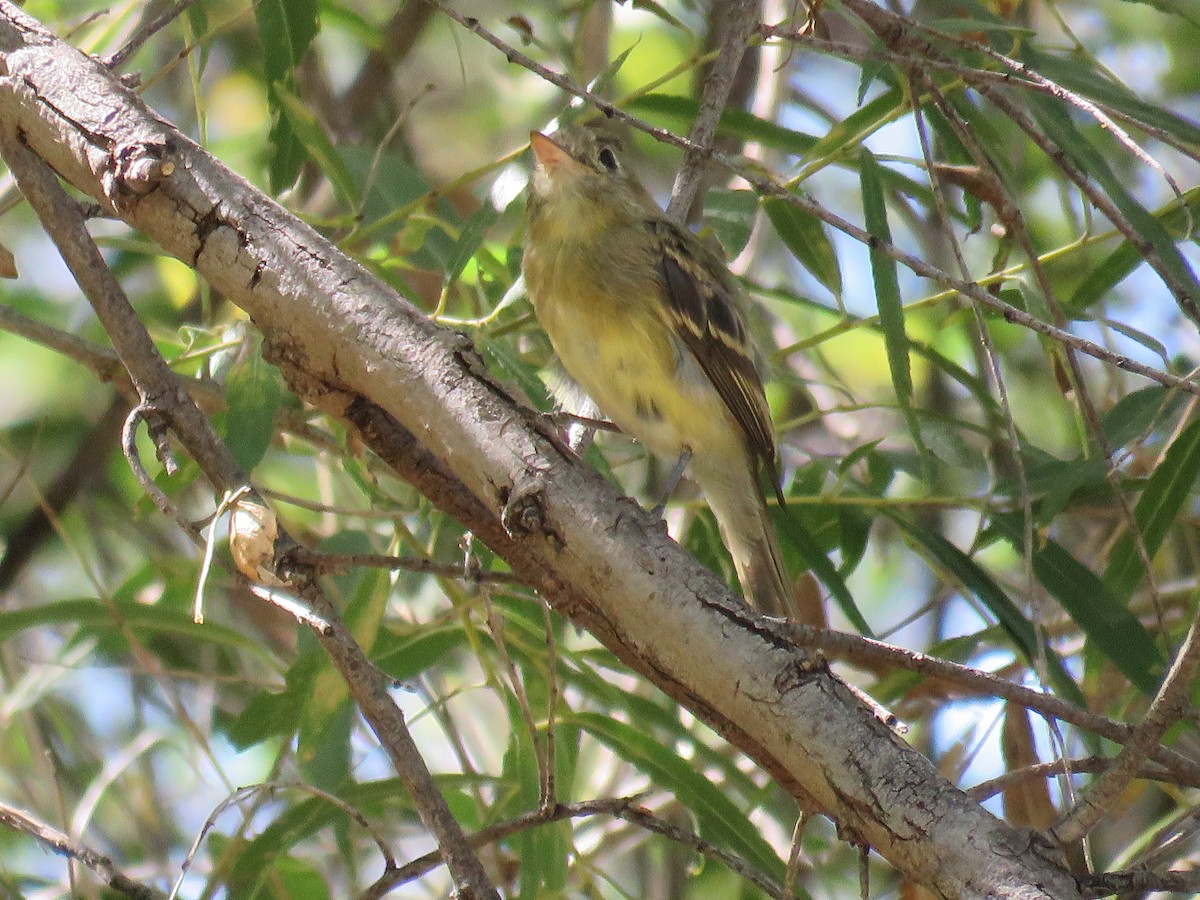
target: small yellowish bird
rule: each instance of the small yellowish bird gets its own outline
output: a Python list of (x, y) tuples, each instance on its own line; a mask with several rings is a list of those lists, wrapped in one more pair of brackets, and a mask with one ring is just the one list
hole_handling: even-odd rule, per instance
[(747, 601), (769, 616), (797, 618), (796, 604), (758, 478), (760, 464), (768, 467), (781, 502), (773, 427), (736, 286), (723, 261), (689, 231), (670, 220), (622, 163), (620, 141), (595, 128), (574, 126), (548, 136), (536, 131), (529, 136), (536, 163), (529, 185), (529, 227), (522, 268), (532, 305), (566, 372), (618, 428), (664, 458), (689, 458), (692, 476), (706, 496), (731, 555)]

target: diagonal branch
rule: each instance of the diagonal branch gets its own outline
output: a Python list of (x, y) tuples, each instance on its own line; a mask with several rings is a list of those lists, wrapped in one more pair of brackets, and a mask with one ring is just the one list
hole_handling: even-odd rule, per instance
[(160, 892), (125, 875), (112, 860), (55, 828), (24, 811), (6, 804), (0, 804), (0, 821), (12, 828), (27, 833), (53, 851), (79, 861), (94, 871), (116, 892), (133, 900), (153, 900), (162, 896)]
[(699, 112), (689, 133), (689, 140), (693, 146), (686, 151), (675, 180), (666, 215), (676, 221), (684, 221), (696, 200), (707, 158), (711, 150), (721, 115), (725, 108), (748, 42), (758, 25), (759, 0), (729, 0), (718, 5), (714, 14), (718, 33), (718, 53), (705, 78)]
[[(674, 544), (650, 515), (629, 505), (600, 475), (573, 456), (544, 422), (493, 380), (467, 340), (437, 327), (392, 290), (156, 116), (97, 63), (57, 40), (7, 0), (0, 0), (0, 49), (9, 75), (0, 77), (0, 120), (22, 130), (30, 146), (76, 187), (111, 208), (165, 250), (193, 265), (217, 291), (246, 310), (264, 336), (264, 351), (301, 397), (356, 427), (366, 444), (490, 547), (553, 606), (750, 756), (805, 806), (834, 818), (842, 834), (874, 848), (902, 871), (946, 896), (1078, 897), (1076, 883), (1041, 843), (999, 821), (939, 775), (934, 765), (872, 716), (818, 659), (796, 649), (785, 630), (752, 614), (717, 577)], [(329, 635), (321, 637), (385, 747), (396, 747), (388, 726), (404, 727), (402, 718), (376, 719), (387, 694), (367, 661)], [(130, 176), (131, 164), (156, 154), (164, 164), (149, 185)], [(305, 593), (316, 612), (334, 622), (333, 611)]]

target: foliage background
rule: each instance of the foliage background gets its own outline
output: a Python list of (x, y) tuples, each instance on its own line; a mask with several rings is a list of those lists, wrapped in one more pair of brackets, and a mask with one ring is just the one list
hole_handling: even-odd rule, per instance
[[(868, 252), (860, 241), (768, 201), (714, 169), (705, 214), (755, 301), (784, 455), (789, 505), (777, 522), (809, 604), (834, 625), (993, 671), (1135, 723), (1194, 614), (1197, 552), (1194, 495), (1200, 449), (1192, 397), (1084, 357), (1075, 373), (1060, 345)], [(127, 398), (59, 351), (0, 332), (0, 497), (0, 680), (0, 797), (82, 837), (141, 879), (169, 885), (197, 836), (202, 842), (184, 883), (187, 896), (351, 896), (377, 877), (379, 853), (351, 808), (401, 857), (427, 852), (429, 843), (321, 651), (289, 620), (266, 613), (217, 567), (205, 586), (206, 625), (190, 624), (200, 556), (141, 494), (117, 448)], [(131, 58), (151, 106), (254, 183), (275, 193), (435, 317), (471, 335), (495, 371), (547, 410), (548, 347), (518, 290), (526, 138), (565, 109), (562, 93), (425, 5), (200, 0)], [(818, 20), (821, 40), (769, 43), (722, 129), (722, 140), (849, 221), (956, 276), (956, 245), (970, 274), (1006, 302), (1162, 372), (1190, 376), (1199, 356), (1196, 318), (1030, 138), (950, 69), (928, 71), (1021, 208), (1044, 281), (987, 188), (948, 168), (931, 182), (919, 134), (937, 164), (970, 166), (971, 154), (930, 93), (888, 62), (867, 30), (829, 3)], [(359, 569), (330, 586), (374, 662), (388, 674), (458, 818), (472, 831), (537, 809), (546, 731), (552, 727), (558, 801), (624, 796), (781, 880), (797, 809), (768, 779), (517, 586), (426, 573)], [(1196, 254), (1188, 209), (1197, 183), (1197, 17), (1166, 3), (917, 4), (910, 14), (949, 35), (981, 38), (1118, 116), (1160, 169), (1133, 153), (1077, 103), (1010, 86), (1009, 93), (1121, 210), (1189, 291)], [(96, 222), (110, 261), (176, 369), (215, 384), (222, 433), (297, 535), (329, 551), (389, 553), (488, 570), (498, 563), (326, 419), (300, 407), (257, 353), (252, 327), (190, 272), (117, 224)], [(644, 121), (686, 135), (711, 23), (696, 4), (479, 4), (462, 8), (533, 58), (596, 88)], [(619, 819), (600, 815), (525, 830), (489, 846), (484, 859), (514, 896), (699, 897), (758, 894), (733, 870)], [(910, 738), (964, 786), (1039, 759), (1115, 752), (1097, 739), (906, 673), (857, 669), (851, 676), (911, 725)], [(1139, 780), (1087, 843), (1094, 870), (1189, 860), (1194, 852), (1186, 789)], [(23, 206), (9, 203), (0, 231), (22, 274), (0, 286), (7, 309), (102, 345), (103, 333)], [(88, 52), (110, 54), (167, 5), (28, 2), (26, 10)], [(798, 882), (813, 897), (843, 897), (859, 890), (858, 854), (817, 818), (804, 828)], [(21, 833), (0, 831), (0, 881), (13, 896), (61, 896), (68, 868)], [(626, 440), (603, 435), (587, 458), (639, 496), (653, 498), (659, 468)], [(1067, 781), (1028, 781), (989, 803), (1020, 825), (1047, 826), (1073, 787)], [(668, 514), (673, 531), (709, 566), (729, 570), (703, 503), (684, 492)], [(646, 180), (664, 201), (680, 154), (640, 133), (632, 136)], [(212, 499), (188, 463), (159, 483), (198, 519), (212, 511)], [(872, 860), (872, 896), (912, 896), (892, 871)], [(447, 881), (437, 869), (397, 896), (444, 896)], [(940, 43), (959, 67), (996, 68), (973, 49)], [(1177, 749), (1196, 749), (1190, 717), (1169, 735)], [(266, 785), (219, 808), (237, 786)], [(792, 10), (767, 7), (763, 20), (781, 23)], [(930, 186), (945, 188), (946, 225)], [(1155, 564), (1148, 578), (1135, 534)]]

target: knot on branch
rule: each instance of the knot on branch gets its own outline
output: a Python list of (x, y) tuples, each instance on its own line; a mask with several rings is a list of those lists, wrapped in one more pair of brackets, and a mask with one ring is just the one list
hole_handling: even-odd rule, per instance
[(106, 195), (117, 209), (121, 209), (129, 197), (146, 196), (163, 180), (175, 171), (176, 166), (169, 142), (165, 138), (146, 141), (136, 141), (117, 144), (112, 148), (107, 170), (102, 179), (102, 185)]
[(548, 531), (542, 497), (544, 490), (544, 483), (538, 477), (524, 481), (510, 488), (501, 488), (500, 499), (503, 505), (501, 513), (501, 523), (509, 536), (515, 538)]

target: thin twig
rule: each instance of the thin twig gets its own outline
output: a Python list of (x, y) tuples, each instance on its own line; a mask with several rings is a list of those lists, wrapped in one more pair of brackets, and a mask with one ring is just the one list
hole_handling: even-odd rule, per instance
[[(1071, 161), (1063, 149), (1055, 144), (1024, 110), (1001, 92), (992, 80), (979, 80), (971, 85), (1023, 131), (1098, 210), (1103, 213), (1137, 250), (1171, 292), (1182, 310), (1194, 322), (1200, 324), (1200, 310), (1189, 286), (1172, 272), (1150, 242), (1144, 238), (1110, 198), (1092, 180)], [(870, 0), (845, 0), (845, 6), (859, 17), (890, 49), (913, 48), (919, 57), (943, 58), (943, 54), (925, 39), (914, 36), (912, 32), (916, 30), (941, 38), (941, 34), (905, 17), (885, 10)]]
[(68, 835), (41, 821), (29, 813), (0, 802), (0, 822), (31, 836), (54, 852), (79, 861), (98, 874), (111, 889), (135, 900), (153, 900), (163, 895), (159, 892), (124, 875), (110, 858), (95, 851)]
[(542, 600), (543, 620), (546, 636), (547, 668), (547, 697), (546, 748), (547, 781), (544, 793), (547, 806), (557, 806), (556, 765), (556, 740), (555, 733), (559, 691), (557, 672), (557, 644), (554, 632), (554, 618), (549, 604)]
[(1159, 872), (1134, 870), (1122, 872), (1111, 872), (1086, 876), (1080, 879), (1083, 898), (1102, 898), (1114, 896), (1144, 895), (1151, 892), (1167, 892), (1195, 895), (1200, 892), (1200, 871), (1175, 871)]
[(181, 865), (179, 873), (167, 900), (174, 900), (198, 850), (209, 833), (216, 825), (217, 820), (225, 811), (246, 799), (260, 795), (270, 797), (282, 791), (298, 791), (309, 794), (328, 803), (346, 814), (370, 835), (389, 869), (395, 867), (396, 861), (387, 842), (377, 828), (357, 809), (335, 795), (307, 783), (296, 781), (269, 781), (239, 787), (232, 791), (215, 806), (198, 831), (189, 851)]
[(161, 512), (172, 517), (181, 528), (198, 542), (202, 542), (202, 537), (199, 529), (179, 512), (169, 497), (159, 488), (142, 463), (137, 445), (137, 426), (153, 414), (153, 410), (143, 404), (139, 404), (126, 417), (122, 431), (122, 448), (128, 465), (145, 493), (150, 497)]
[[(1078, 97), (1080, 110), (1096, 109), (1102, 115), (1137, 129), (1193, 160), (1200, 160), (1196, 146), (1181, 140), (1169, 131), (1137, 117), (1127, 111), (1102, 102), (1082, 97), (1037, 73), (1018, 61), (1012, 60), (1008, 71), (996, 71), (977, 67), (949, 58), (931, 58), (854, 43), (824, 39), (804, 30), (777, 25), (764, 24), (759, 26), (759, 33), (765, 38), (802, 44), (812, 50), (860, 62), (888, 62), (904, 68), (919, 67), (928, 71), (943, 71), (957, 76), (965, 82), (990, 81), (998, 85), (1013, 86), (1071, 102)], [(1004, 59), (1009, 59), (977, 43), (972, 43), (946, 32), (934, 32), (941, 40), (960, 42), (972, 53), (983, 52)], [(1151, 159), (1148, 164), (1161, 172), (1161, 166)], [(1130, 151), (1139, 156), (1144, 152), (1139, 149)]]
[(719, 35), (717, 57), (710, 67), (704, 82), (699, 110), (689, 134), (689, 140), (694, 146), (685, 153), (675, 179), (666, 215), (677, 222), (685, 221), (694, 204), (702, 179), (704, 166), (711, 151), (720, 118), (725, 108), (748, 42), (758, 25), (759, 0), (728, 0), (718, 6), (715, 13)]
[(471, 583), (488, 584), (525, 584), (516, 573), (476, 569), (466, 572), (461, 564), (444, 563), (417, 557), (367, 553), (357, 554), (334, 554), (303, 548), (292, 552), (296, 559), (321, 574), (341, 574), (357, 567), (402, 570), (420, 574), (428, 574), (441, 577), (462, 579)]
[[(831, 659), (841, 659), (873, 668), (883, 666), (913, 672), (947, 682), (969, 693), (1009, 700), (1045, 716), (1055, 718), (1118, 743), (1132, 739), (1135, 728), (1080, 708), (1056, 696), (1032, 689), (976, 669), (853, 634), (822, 629), (796, 623), (778, 626), (787, 637), (801, 647), (818, 649)], [(1153, 747), (1150, 758), (1190, 783), (1200, 779), (1200, 764), (1168, 748)]]
[[(966, 789), (967, 795), (978, 802), (982, 802), (1025, 781), (1063, 775), (1104, 772), (1112, 765), (1112, 758), (1097, 756), (1090, 756), (1082, 758), (1052, 760), (1015, 769)], [(1152, 780), (1183, 787), (1200, 788), (1200, 780), (1186, 780), (1158, 765), (1141, 767), (1136, 777), (1146, 780)]]
[(552, 782), (547, 763), (545, 748), (539, 739), (537, 726), (524, 684), (508, 650), (504, 634), (504, 623), (491, 600), (490, 591), (484, 590), (482, 594), (488, 629), (493, 639), (495, 647), (510, 684), (513, 695), (516, 699), (534, 752), (539, 774), (539, 808), (547, 808), (551, 806), (549, 788)]
[(89, 369), (102, 381), (113, 381), (125, 372), (118, 356), (109, 349), (26, 316), (6, 304), (0, 304), (0, 329), (20, 336), (57, 352)]
[(1185, 640), (1147, 712), (1109, 768), (1082, 795), (1074, 807), (1051, 829), (1050, 836), (1061, 846), (1067, 846), (1084, 837), (1107, 815), (1109, 810), (1136, 775), (1144, 760), (1151, 755), (1168, 729), (1178, 721), (1190, 704), (1189, 695), (1192, 683), (1200, 669), (1200, 617), (1192, 622)]
[[(786, 900), (790, 898), (777, 883), (733, 854), (655, 815), (641, 805), (642, 798), (638, 796), (584, 801), (531, 812), (512, 820), (482, 830), (469, 838), (473, 847), (480, 847), (542, 825), (567, 819), (595, 816), (612, 816), (691, 848), (705, 857), (720, 862), (771, 897)], [(426, 875), (441, 863), (436, 854), (431, 853), (412, 861), (400, 868), (388, 871), (359, 896), (359, 900), (377, 900), (398, 886)]]
[(166, 10), (152, 20), (142, 25), (126, 43), (123, 47), (101, 61), (107, 67), (114, 70), (119, 68), (153, 36), (164, 28), (197, 2), (197, 0), (180, 0), (174, 6)]

